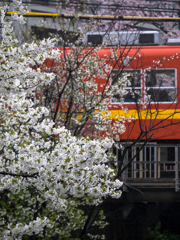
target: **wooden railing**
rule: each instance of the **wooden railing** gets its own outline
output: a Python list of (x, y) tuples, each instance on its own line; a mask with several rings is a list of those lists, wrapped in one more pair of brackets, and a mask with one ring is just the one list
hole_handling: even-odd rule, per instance
[(179, 191), (180, 185), (180, 146), (173, 144), (149, 144), (151, 145), (146, 145), (143, 149), (139, 150), (141, 145), (135, 146), (128, 150), (125, 161), (127, 162), (134, 156), (136, 156), (130, 164), (123, 173), (124, 188), (128, 187), (127, 186), (139, 188), (172, 188), (176, 191)]

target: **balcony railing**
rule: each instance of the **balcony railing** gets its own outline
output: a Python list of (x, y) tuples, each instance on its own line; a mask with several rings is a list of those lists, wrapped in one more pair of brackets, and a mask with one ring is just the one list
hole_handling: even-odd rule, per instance
[(139, 188), (166, 188), (175, 189), (175, 191), (179, 191), (180, 185), (180, 146), (172, 144), (157, 144), (153, 144), (147, 145), (141, 149), (140, 145), (135, 146), (128, 150), (125, 157), (125, 163), (128, 163), (133, 157), (134, 159), (128, 166), (123, 173), (123, 177), (124, 185)]

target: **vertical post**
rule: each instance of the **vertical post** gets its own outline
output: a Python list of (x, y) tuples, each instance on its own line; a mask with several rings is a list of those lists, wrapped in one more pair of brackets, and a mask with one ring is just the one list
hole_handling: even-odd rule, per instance
[(154, 178), (157, 178), (157, 147), (155, 147), (154, 160)]
[(160, 178), (160, 162), (159, 164), (160, 160), (160, 153), (161, 149), (162, 148), (158, 147), (158, 160), (157, 167), (158, 173), (157, 178)]
[(140, 164), (139, 168), (140, 174), (139, 178), (143, 178), (143, 168), (144, 170), (143, 165), (143, 149), (141, 149), (140, 154), (140, 162), (139, 166)]
[(144, 147), (144, 171), (145, 169), (144, 174), (144, 178), (148, 177), (146, 176), (147, 170), (147, 165), (146, 160), (147, 162), (146, 149), (148, 147)]
[[(123, 179), (123, 183), (126, 183), (126, 179), (129, 177), (128, 174), (128, 167), (123, 171), (122, 175)], [(128, 150), (125, 155), (125, 160), (124, 158), (125, 164), (128, 162), (128, 151), (130, 150)], [(126, 184), (123, 184), (123, 191), (127, 191), (127, 189)]]
[[(136, 171), (137, 173), (136, 164), (136, 159), (138, 158), (135, 158), (132, 163), (132, 178), (136, 178)], [(133, 147), (132, 150), (132, 156), (133, 158), (136, 154), (136, 147)]]
[(178, 184), (179, 180), (178, 177), (179, 179), (178, 174), (179, 174), (178, 171), (178, 146), (176, 146), (175, 149), (175, 190), (176, 192), (179, 191), (179, 182)]
[[(152, 148), (150, 145), (149, 150), (150, 148), (149, 153), (149, 178), (151, 178), (151, 170), (152, 166), (151, 165), (152, 161), (151, 157), (152, 159), (152, 153), (151, 155)], [(154, 149), (154, 155), (155, 153), (155, 147)]]

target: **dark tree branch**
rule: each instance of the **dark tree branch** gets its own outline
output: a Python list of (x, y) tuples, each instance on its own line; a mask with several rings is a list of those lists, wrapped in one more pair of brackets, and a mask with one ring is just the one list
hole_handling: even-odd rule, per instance
[(20, 174), (22, 173), (17, 174), (3, 171), (1, 172), (0, 173), (2, 175), (7, 175), (17, 177), (32, 178), (36, 178), (38, 175), (38, 173), (30, 174)]

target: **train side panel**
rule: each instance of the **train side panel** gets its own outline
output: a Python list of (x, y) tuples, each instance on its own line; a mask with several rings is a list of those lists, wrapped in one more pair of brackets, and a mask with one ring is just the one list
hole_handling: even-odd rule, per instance
[[(121, 71), (122, 68), (124, 72), (140, 71), (141, 77), (141, 84), (138, 85), (137, 89), (142, 92), (143, 100), (144, 101), (145, 95), (150, 94), (151, 101), (146, 105), (146, 109), (143, 108), (143, 102), (134, 103), (132, 99), (129, 100), (125, 99), (124, 105), (128, 107), (129, 111), (128, 114), (122, 111), (118, 102), (112, 102), (110, 110), (112, 118), (116, 118), (121, 116), (134, 117), (137, 119), (126, 123), (126, 132), (121, 136), (121, 140), (134, 140), (144, 133), (144, 140), (147, 136), (151, 136), (151, 140), (171, 140), (180, 139), (180, 90), (179, 92), (180, 84), (180, 46), (148, 46), (146, 47), (132, 47), (119, 49), (119, 60), (117, 64), (112, 61), (111, 64), (115, 71)], [(100, 56), (106, 55), (111, 48), (105, 48), (100, 54)], [(129, 61), (128, 66), (123, 66), (124, 59)]]

